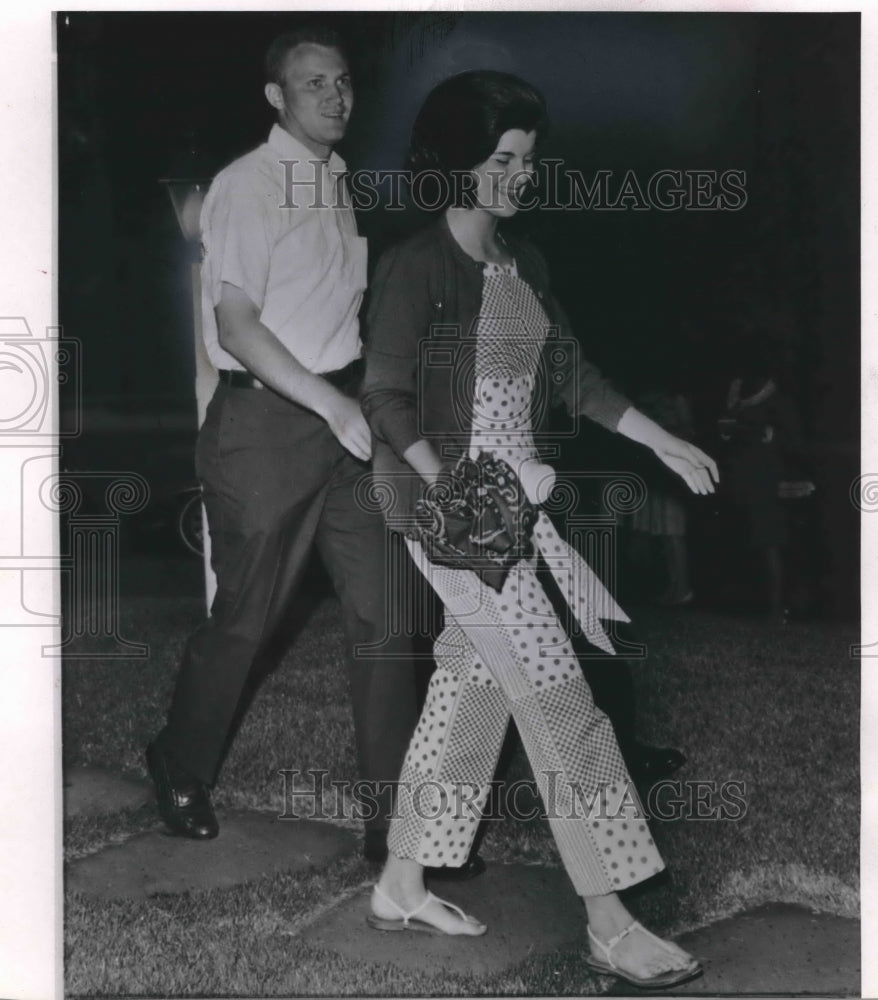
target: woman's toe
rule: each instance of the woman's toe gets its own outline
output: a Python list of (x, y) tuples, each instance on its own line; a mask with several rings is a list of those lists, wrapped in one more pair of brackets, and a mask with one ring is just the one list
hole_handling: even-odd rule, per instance
[(674, 968), (684, 968), (691, 965), (695, 965), (696, 961), (693, 956), (672, 942), (666, 941), (665, 945), (668, 951), (668, 954), (675, 962)]
[[(658, 976), (671, 972), (694, 970), (697, 965), (696, 960), (687, 952), (672, 942), (646, 935), (636, 934), (630, 937), (630, 948), (627, 952), (628, 959), (631, 964), (631, 972), (648, 977)], [(622, 959), (622, 950), (618, 957)], [(640, 972), (636, 972), (639, 965)]]
[(653, 974), (657, 975), (665, 972), (683, 970), (687, 968), (690, 963), (679, 956), (669, 955), (664, 956), (658, 956), (654, 961), (652, 966)]
[(460, 915), (434, 897), (429, 903), (418, 915), (419, 919), (450, 935), (480, 936), (486, 932), (487, 927), (470, 915)]
[(658, 975), (664, 972), (675, 971), (683, 971), (690, 968), (694, 968), (697, 963), (692, 957), (678, 949), (673, 953), (669, 953), (663, 956), (658, 956), (654, 963), (653, 974)]

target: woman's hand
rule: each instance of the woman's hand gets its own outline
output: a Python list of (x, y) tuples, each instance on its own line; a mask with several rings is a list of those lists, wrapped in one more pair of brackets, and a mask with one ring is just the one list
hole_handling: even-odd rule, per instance
[(430, 442), (424, 439), (420, 439), (415, 442), (404, 452), (402, 457), (423, 480), (430, 484), (436, 482), (443, 467), (442, 462)]
[(715, 483), (719, 483), (719, 475), (715, 461), (694, 445), (671, 434), (632, 405), (623, 413), (617, 428), (618, 432), (632, 440), (650, 448), (663, 463), (682, 478), (693, 492), (704, 495), (715, 492)]
[(521, 463), (518, 470), (518, 476), (528, 498), (533, 504), (540, 505), (548, 500), (556, 481), (556, 472), (552, 467), (535, 459), (528, 459)]
[(657, 457), (669, 468), (680, 476), (694, 493), (703, 494), (715, 493), (715, 483), (719, 483), (719, 476), (716, 464), (713, 459), (697, 447), (679, 438), (666, 434), (665, 438), (653, 445), (653, 450)]

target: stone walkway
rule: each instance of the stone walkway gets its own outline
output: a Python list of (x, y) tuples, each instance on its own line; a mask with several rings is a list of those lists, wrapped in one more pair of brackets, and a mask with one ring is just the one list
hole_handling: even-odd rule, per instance
[[(224, 887), (241, 884), (275, 871), (297, 871), (327, 865), (338, 857), (358, 849), (359, 839), (350, 831), (311, 820), (284, 820), (255, 811), (218, 812), (222, 835), (212, 841), (198, 842), (167, 835), (157, 821), (157, 830), (137, 835), (68, 864), (66, 872), (67, 889), (105, 898), (140, 898), (159, 893), (179, 893), (194, 889)], [(64, 780), (64, 811), (66, 817), (106, 814), (145, 805), (153, 798), (152, 785), (144, 779), (120, 776), (100, 768), (71, 768)]]
[[(439, 973), (452, 968), (457, 973), (491, 977), (529, 958), (571, 948), (585, 939), (584, 910), (561, 869), (492, 864), (485, 875), (466, 883), (432, 885), (433, 891), (489, 923), (489, 932), (482, 938), (465, 940), (424, 934), (380, 934), (367, 926), (368, 889), (349, 896), (300, 932), (304, 940), (351, 959)], [(69, 863), (66, 874), (67, 889), (104, 898), (137, 897), (240, 884), (274, 871), (291, 871), (328, 865), (336, 858), (359, 850), (359, 838), (353, 832), (315, 821), (285, 820), (253, 811), (220, 813), (221, 835), (214, 841), (198, 842), (167, 836), (158, 828)], [(680, 944), (698, 956), (706, 968), (703, 978), (675, 990), (673, 995), (786, 995), (854, 996), (860, 989), (860, 921), (811, 911), (798, 905), (771, 904), (722, 920), (679, 938)], [(147, 782), (85, 768), (72, 771), (65, 777), (65, 814), (70, 817), (139, 807), (152, 796)], [(609, 978), (600, 980), (612, 995), (628, 995), (638, 992)]]
[(353, 959), (390, 964), (413, 971), (423, 970), (440, 972), (452, 968), (456, 974), (495, 975), (530, 957), (547, 954), (585, 939), (584, 909), (562, 870), (514, 865), (491, 865), (486, 874), (466, 883), (432, 884), (432, 891), (489, 923), (489, 932), (482, 937), (466, 939), (419, 933), (380, 933), (367, 926), (369, 889), (348, 900), (310, 926), (302, 935), (308, 940)]
[(195, 889), (232, 887), (277, 871), (298, 871), (327, 865), (340, 856), (357, 849), (359, 842), (354, 833), (316, 821), (279, 819), (273, 816), (254, 812), (217, 812), (222, 834), (212, 841), (195, 841), (168, 835), (161, 831), (138, 835), (71, 863), (67, 872), (68, 889), (106, 898), (140, 898), (159, 893), (179, 893)]
[[(350, 958), (440, 973), (448, 967), (461, 974), (487, 975), (500, 973), (533, 956), (574, 948), (586, 938), (584, 911), (562, 870), (519, 866), (491, 865), (485, 876), (471, 882), (432, 888), (435, 892), (490, 924), (485, 937), (465, 940), (414, 933), (407, 934), (401, 947), (401, 934), (378, 934), (365, 923), (369, 892), (360, 893), (317, 921), (304, 932), (305, 938)], [(780, 995), (857, 996), (860, 988), (860, 922), (852, 919), (817, 913), (797, 905), (771, 904), (720, 921), (679, 938), (679, 944), (698, 957), (705, 969), (703, 976), (672, 991), (674, 995)], [(611, 995), (629, 995), (640, 992), (608, 977), (602, 980)]]
[(860, 990), (860, 921), (813, 911), (797, 905), (773, 903), (733, 916), (681, 937), (678, 944), (700, 957), (705, 967), (705, 977), (676, 989), (677, 994), (761, 994), (837, 996), (858, 995)]
[(152, 790), (149, 782), (142, 778), (123, 776), (99, 767), (80, 767), (69, 770), (65, 775), (63, 784), (64, 800), (64, 817), (69, 818), (90, 815), (98, 815), (140, 807), (152, 799)]

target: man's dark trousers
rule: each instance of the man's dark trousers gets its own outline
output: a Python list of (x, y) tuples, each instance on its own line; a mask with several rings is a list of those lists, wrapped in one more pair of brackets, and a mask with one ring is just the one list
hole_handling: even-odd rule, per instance
[(357, 483), (369, 468), (345, 451), (322, 418), (266, 389), (219, 386), (210, 403), (196, 448), (196, 466), (207, 512), (217, 590), (210, 616), (187, 643), (161, 744), (184, 768), (209, 785), (214, 782), (229, 730), (252, 668), (290, 612), (314, 546), (326, 567), (341, 603), (360, 778), (389, 785), (379, 799), (379, 815), (367, 819), (367, 828), (386, 828), (391, 806), (390, 785), (398, 779), (404, 755), (417, 720), (410, 637), (388, 634), (387, 536), (381, 515), (357, 499)]

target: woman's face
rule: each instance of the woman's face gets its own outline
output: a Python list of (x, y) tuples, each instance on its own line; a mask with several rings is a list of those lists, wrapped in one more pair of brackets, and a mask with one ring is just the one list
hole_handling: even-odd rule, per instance
[(519, 199), (523, 188), (530, 183), (534, 173), (534, 149), (536, 137), (535, 131), (525, 132), (519, 129), (512, 129), (502, 135), (494, 152), (486, 161), (476, 166), (472, 171), (477, 181), (474, 206), (498, 218), (506, 218), (514, 215), (519, 210)]

